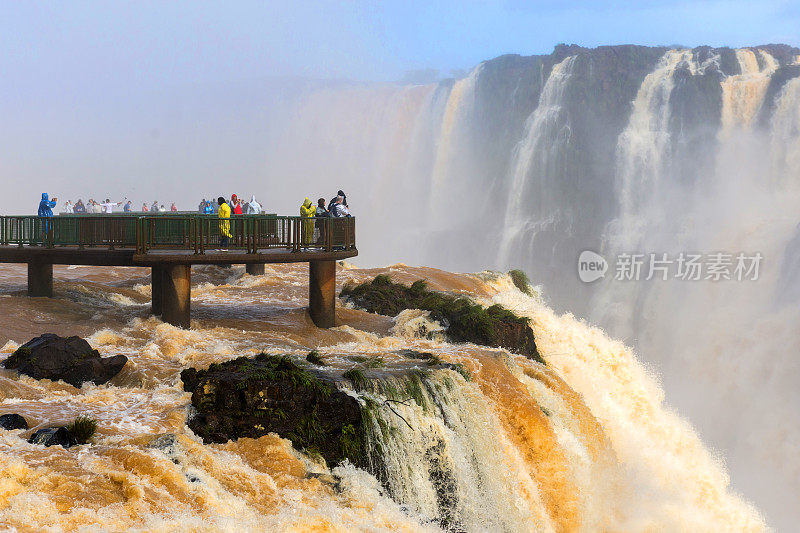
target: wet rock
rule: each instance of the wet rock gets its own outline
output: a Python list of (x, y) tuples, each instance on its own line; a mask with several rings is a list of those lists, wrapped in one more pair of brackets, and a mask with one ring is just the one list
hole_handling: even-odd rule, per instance
[(120, 355), (102, 358), (97, 350), (92, 349), (88, 342), (77, 336), (66, 338), (53, 334), (45, 334), (30, 341), (19, 348), (2, 363), (6, 369), (12, 369), (36, 379), (62, 380), (76, 387), (81, 387), (84, 382), (90, 381), (96, 384), (106, 383), (120, 371), (127, 362), (127, 357)]
[(55, 428), (42, 428), (33, 433), (28, 440), (29, 443), (43, 445), (47, 447), (58, 445), (68, 448), (77, 444), (75, 437), (64, 427), (59, 427)]
[(518, 316), (498, 304), (485, 308), (466, 297), (447, 294), (428, 290), (424, 280), (418, 280), (410, 286), (392, 282), (387, 275), (379, 275), (371, 281), (357, 286), (346, 286), (342, 289), (340, 297), (369, 312), (391, 316), (395, 316), (405, 309), (418, 309), (429, 311), (430, 318), (437, 321), (444, 326), (448, 338), (454, 342), (467, 342), (487, 346), (504, 348), (544, 364), (536, 346), (534, 334), (527, 318)]
[(341, 479), (334, 475), (327, 473), (319, 473), (309, 472), (306, 477), (310, 479), (315, 479), (339, 492), (341, 491)]
[(148, 448), (153, 448), (163, 452), (164, 453), (169, 456), (175, 456), (177, 440), (177, 435), (169, 433), (171, 434), (164, 434), (157, 437), (150, 441), (147, 445)]
[(330, 378), (301, 368), (289, 358), (262, 354), (253, 358), (240, 358), (220, 364), (214, 364), (207, 370), (185, 369), (181, 375), (185, 390), (192, 393), (192, 404), (196, 412), (187, 425), (207, 443), (221, 443), (243, 437), (257, 438), (273, 432), (292, 441), (295, 448), (323, 457), (329, 465), (335, 465), (346, 457), (358, 465), (362, 454), (362, 413), (358, 401), (338, 389)]
[(28, 429), (28, 424), (24, 417), (18, 414), (5, 414), (0, 416), (0, 428), (7, 430), (23, 429), (26, 430)]

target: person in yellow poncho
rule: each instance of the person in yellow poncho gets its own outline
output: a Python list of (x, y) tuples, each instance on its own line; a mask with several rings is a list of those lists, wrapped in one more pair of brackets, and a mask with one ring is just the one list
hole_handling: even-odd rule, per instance
[(310, 220), (303, 220), (301, 225), (302, 239), (302, 246), (307, 247), (313, 241), (314, 223), (311, 219), (316, 215), (316, 206), (313, 205), (310, 199), (306, 197), (304, 202), (300, 208), (300, 216), (305, 219), (309, 219)]
[(220, 244), (222, 251), (227, 251), (230, 239), (232, 237), (230, 229), (230, 223), (231, 209), (223, 197), (218, 197), (219, 212), (218, 210), (220, 237)]

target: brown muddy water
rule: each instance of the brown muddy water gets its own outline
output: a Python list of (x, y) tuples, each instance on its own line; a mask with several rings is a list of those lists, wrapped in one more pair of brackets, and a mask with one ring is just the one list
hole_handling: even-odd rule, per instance
[[(342, 263), (337, 276), (338, 283), (367, 280), (382, 272), (405, 284), (424, 278), (432, 289), (463, 293), (485, 304), (498, 303), (530, 318), (546, 367), (506, 351), (419, 337), (420, 326), (437, 330), (424, 313), (409, 310), (392, 319), (337, 305), (338, 327), (326, 331), (314, 327), (307, 315), (307, 265), (268, 265), (265, 276), (251, 277), (242, 268), (193, 267), (192, 330), (180, 330), (149, 316), (149, 269), (129, 268), (55, 267), (55, 299), (26, 298), (25, 266), (0, 266), (0, 360), (31, 338), (47, 332), (82, 336), (104, 355), (125, 354), (130, 362), (109, 384), (78, 389), (62, 382), (38, 381), (0, 368), (0, 412), (25, 415), (31, 431), (0, 431), (0, 529), (26, 531), (434, 531), (444, 526), (469, 531), (679, 531), (764, 530), (759, 512), (730, 491), (723, 464), (701, 443), (691, 426), (666, 408), (660, 385), (629, 349), (571, 315), (557, 316), (539, 297), (520, 293), (507, 275), (492, 273), (460, 274), (403, 265), (364, 270)], [(180, 370), (262, 352), (293, 355), (301, 362), (311, 349), (318, 349), (336, 368), (345, 369), (361, 356), (381, 356), (386, 366), (367, 377), (382, 377), (420, 365), (398, 353), (405, 349), (423, 350), (470, 369), (470, 382), (451, 370), (431, 375), (424, 394), (434, 409), (422, 409), (414, 403), (395, 406), (408, 424), (397, 423), (381, 445), (391, 472), (385, 486), (367, 472), (346, 463), (330, 469), (292, 448), (291, 442), (276, 435), (205, 446), (186, 425), (190, 401), (180, 382)], [(24, 439), (34, 428), (68, 422), (81, 413), (99, 421), (92, 444), (66, 449), (28, 444)], [(447, 466), (453, 503), (444, 521), (439, 488), (423, 475), (433, 464)], [(177, 434), (175, 444), (167, 449), (148, 446), (161, 434)]]

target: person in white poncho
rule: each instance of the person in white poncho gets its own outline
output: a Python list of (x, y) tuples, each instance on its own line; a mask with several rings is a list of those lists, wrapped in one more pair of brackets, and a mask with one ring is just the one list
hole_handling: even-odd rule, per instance
[(245, 214), (260, 214), (262, 210), (261, 206), (256, 200), (255, 196), (252, 195), (250, 200), (245, 207)]

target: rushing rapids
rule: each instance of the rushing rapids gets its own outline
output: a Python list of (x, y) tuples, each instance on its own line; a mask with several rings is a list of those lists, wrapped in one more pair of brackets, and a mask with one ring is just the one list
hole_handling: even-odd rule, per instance
[[(22, 430), (0, 431), (0, 524), (3, 528), (79, 530), (83, 528), (167, 530), (457, 530), (526, 531), (763, 530), (760, 513), (730, 490), (722, 462), (704, 447), (690, 426), (667, 408), (659, 385), (630, 349), (570, 315), (558, 315), (535, 296), (524, 295), (507, 275), (486, 272), (470, 275), (402, 265), (368, 270), (343, 265), (338, 280), (362, 282), (384, 272), (403, 284), (425, 277), (431, 288), (467, 295), (486, 305), (496, 302), (530, 319), (545, 366), (501, 349), (446, 343), (440, 335), (417, 336), (424, 317), (406, 310), (394, 319), (340, 306), (340, 326), (331, 330), (315, 329), (302, 308), (308, 274), (304, 266), (269, 266), (265, 276), (249, 277), (241, 268), (195, 267), (193, 305), (196, 312), (192, 330), (180, 330), (148, 316), (149, 291), (147, 271), (138, 269), (56, 268), (55, 300), (25, 298), (25, 271), (17, 266), (2, 269), (2, 301), (8, 320), (1, 334), (3, 359), (23, 342), (44, 331), (84, 335), (102, 355), (124, 354), (130, 359), (122, 372), (105, 385), (84, 384), (83, 389), (0, 370), (0, 411), (23, 414), (32, 428), (69, 421), (81, 413), (98, 420), (98, 432), (91, 444), (65, 450), (26, 443)], [(415, 401), (374, 401), (368, 440), (373, 466), (360, 469), (347, 462), (329, 467), (293, 448), (290, 441), (275, 435), (205, 446), (188, 428), (189, 398), (180, 381), (180, 371), (263, 351), (293, 355), (300, 362), (315, 348), (333, 368), (350, 368), (359, 357), (380, 357), (382, 368), (366, 371), (367, 385), (358, 392), (342, 385), (351, 395), (395, 399), (410, 375), (416, 376)], [(468, 371), (410, 372), (426, 366), (404, 355), (406, 349), (429, 353), (448, 363), (461, 363)]]

